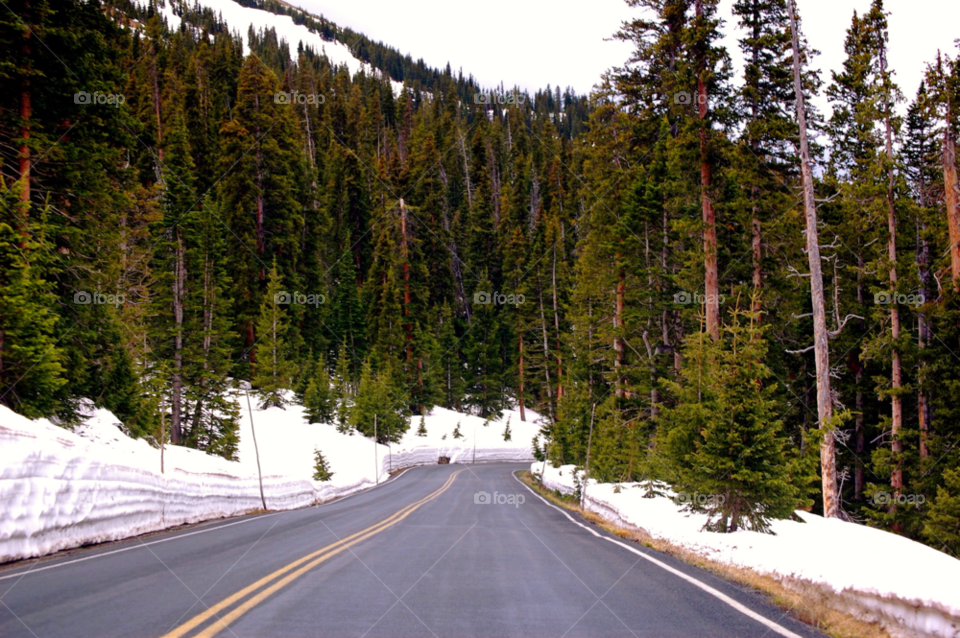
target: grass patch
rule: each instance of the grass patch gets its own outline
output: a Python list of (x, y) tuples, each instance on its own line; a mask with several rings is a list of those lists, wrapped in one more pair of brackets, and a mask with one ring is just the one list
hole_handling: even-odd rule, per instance
[(704, 569), (722, 578), (763, 593), (779, 608), (787, 612), (795, 618), (836, 638), (891, 638), (890, 634), (877, 622), (867, 622), (839, 609), (848, 605), (844, 598), (826, 587), (792, 578), (790, 586), (784, 585), (782, 581), (750, 569), (733, 566), (706, 558), (687, 549), (653, 537), (641, 528), (629, 529), (613, 525), (593, 512), (583, 510), (575, 497), (542, 487), (529, 471), (518, 472), (518, 477), (543, 497), (557, 505), (577, 513), (593, 524), (621, 538), (670, 555), (690, 565)]

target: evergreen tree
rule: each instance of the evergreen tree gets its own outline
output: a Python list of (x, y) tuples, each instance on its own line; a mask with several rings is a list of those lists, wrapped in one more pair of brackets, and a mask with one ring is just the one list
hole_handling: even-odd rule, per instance
[(315, 449), (314, 454), (314, 467), (313, 480), (324, 482), (330, 481), (335, 474), (330, 470), (328, 462), (319, 449)]
[(715, 343), (702, 332), (691, 335), (686, 341), (680, 379), (668, 385), (678, 400), (678, 406), (663, 410), (658, 437), (658, 451), (665, 455), (673, 469), (677, 489), (692, 494), (690, 508), (708, 513), (708, 529), (731, 533), (742, 527), (768, 532), (770, 519), (789, 517), (800, 502), (799, 492), (792, 481), (791, 464), (786, 454), (787, 443), (782, 423), (777, 417), (777, 387), (767, 366), (763, 363), (767, 350), (762, 327), (756, 324), (756, 313), (737, 312), (725, 330), (726, 338)]
[(345, 342), (340, 348), (337, 360), (334, 383), (334, 396), (336, 403), (335, 411), (337, 422), (337, 431), (343, 433), (352, 432), (351, 410), (354, 402), (354, 394), (350, 361)]
[(350, 412), (350, 422), (353, 428), (365, 436), (373, 438), (376, 431), (376, 441), (383, 444), (399, 441), (409, 426), (400, 394), (395, 385), (393, 371), (387, 366), (375, 373), (368, 358), (363, 365), (355, 403)]
[(333, 420), (335, 413), (335, 398), (325, 363), (321, 357), (314, 363), (312, 376), (308, 384), (304, 397), (303, 403), (310, 423), (328, 423)]
[(21, 216), (17, 221), (0, 216), (0, 404), (31, 418), (53, 415), (59, 406), (56, 398), (65, 381), (60, 361), (61, 355), (54, 332), (59, 317), (50, 310), (55, 301), (48, 284), (43, 278), (37, 264), (49, 263), (44, 254), (50, 248), (43, 239), (42, 228), (38, 242), (27, 232), (20, 232), (8, 222), (13, 221), (23, 228), (29, 205), (19, 200), (19, 188), (7, 189), (0, 179), (0, 197), (4, 210), (13, 210)]
[(260, 316), (257, 326), (258, 341), (256, 348), (257, 357), (253, 384), (260, 398), (261, 409), (268, 407), (283, 407), (286, 403), (284, 392), (290, 388), (295, 367), (289, 357), (287, 342), (287, 325), (284, 311), (281, 304), (286, 302), (284, 296), (290, 294), (282, 290), (280, 278), (275, 263), (269, 274), (268, 285), (260, 311)]

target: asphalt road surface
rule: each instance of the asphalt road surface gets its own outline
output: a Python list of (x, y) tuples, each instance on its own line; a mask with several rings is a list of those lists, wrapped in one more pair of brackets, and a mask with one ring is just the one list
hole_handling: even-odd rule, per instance
[(78, 551), (0, 569), (0, 635), (4, 638), (211, 637), (232, 638), (307, 637), (614, 636), (655, 638), (821, 636), (757, 594), (647, 548), (619, 540), (536, 496), (514, 477), (518, 465), (494, 464), (469, 466), (447, 465), (415, 468), (374, 489), (313, 508), (237, 518)]

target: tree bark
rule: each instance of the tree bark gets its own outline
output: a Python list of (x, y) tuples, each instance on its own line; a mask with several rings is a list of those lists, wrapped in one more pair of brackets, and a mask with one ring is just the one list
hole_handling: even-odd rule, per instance
[[(929, 402), (926, 391), (926, 377), (925, 373), (926, 365), (924, 361), (923, 351), (932, 338), (932, 334), (926, 312), (921, 309), (918, 313), (918, 347), (920, 351), (920, 369), (918, 383), (918, 418), (920, 435), (919, 444), (919, 453), (921, 459), (929, 457), (928, 437), (932, 418), (932, 408)], [(926, 223), (921, 220), (918, 235), (917, 260), (921, 294), (925, 302), (930, 296), (929, 287), (930, 273), (930, 251), (929, 244), (925, 236), (927, 228)], [(919, 189), (921, 210), (927, 207), (925, 182), (921, 174)]]
[(159, 87), (159, 72), (157, 66), (156, 42), (151, 44), (151, 50), (153, 54), (151, 58), (151, 77), (153, 93), (155, 114), (157, 129), (157, 151), (159, 161), (162, 165), (163, 159), (162, 134), (161, 103)]
[[(31, 94), (29, 70), (28, 74), (23, 80), (21, 90), (19, 115), (21, 120), (19, 153), (18, 153), (20, 181), (22, 185), (20, 196), (22, 202), (29, 203), (31, 195), (31, 176), (30, 172), (31, 158), (29, 143), (30, 135), (30, 125), (32, 114)], [(25, 59), (29, 61), (31, 57), (31, 48), (29, 43), (31, 32), (29, 28), (25, 28), (24, 35), (24, 42), (22, 49)], [(25, 5), (29, 9), (29, 2)], [(26, 227), (26, 219), (23, 226)]]
[(185, 271), (184, 240), (179, 224), (175, 229), (175, 249), (173, 295), (173, 306), (175, 326), (174, 345), (174, 366), (171, 395), (171, 443), (176, 445), (182, 443), (182, 365), (183, 331)]
[(546, 386), (546, 394), (550, 413), (549, 415), (552, 421), (554, 418), (554, 412), (552, 394), (552, 387), (550, 373), (550, 367), (551, 363), (549, 349), (549, 342), (543, 300), (542, 280), (538, 277), (538, 302), (541, 320), (541, 324), (544, 355), (544, 370)]
[(810, 273), (814, 326), (814, 345), (817, 387), (818, 420), (823, 436), (820, 451), (824, 518), (839, 518), (839, 501), (838, 497), (834, 434), (832, 428), (833, 411), (829, 365), (829, 346), (826, 325), (822, 270), (817, 229), (817, 216), (807, 131), (801, 67), (801, 56), (795, 6), (795, 0), (788, 0), (787, 4), (791, 25), (794, 86), (799, 132), (803, 197), (806, 226), (805, 231)]
[(521, 421), (526, 422), (525, 415), (524, 394), (525, 390), (524, 381), (524, 346), (522, 329), (522, 325), (519, 319), (519, 312), (518, 314), (518, 363), (519, 385), (518, 400), (520, 416)]
[[(614, 363), (616, 375), (615, 381), (616, 385), (615, 395), (619, 398), (624, 397), (624, 380), (621, 376), (625, 348), (622, 337), (624, 331), (623, 324), (624, 303), (625, 291), (625, 277), (622, 265), (619, 265), (618, 280), (616, 290), (615, 303), (614, 326), (615, 334), (613, 342), (613, 346), (615, 353), (615, 359)], [(617, 257), (617, 262), (621, 262), (621, 256), (618, 252)]]
[[(263, 163), (262, 150), (260, 142), (261, 136), (259, 124), (255, 128), (254, 134), (256, 139), (256, 180), (257, 186), (256, 209), (256, 225), (257, 251), (258, 255), (264, 254), (265, 246), (264, 212), (265, 208), (263, 181)], [(259, 95), (255, 94), (253, 99), (259, 123)], [(265, 272), (261, 265), (260, 276), (261, 280), (265, 278)]]
[[(717, 256), (717, 241), (715, 211), (710, 195), (711, 179), (711, 166), (709, 156), (708, 138), (707, 105), (708, 96), (704, 77), (707, 71), (706, 64), (705, 43), (699, 43), (698, 77), (697, 83), (698, 116), (700, 123), (700, 165), (702, 217), (704, 226), (703, 237), (705, 280), (705, 310), (707, 331), (716, 342), (720, 336), (719, 291)], [(696, 0), (695, 10), (698, 23), (703, 17), (703, 0)]]
[[(894, 193), (894, 162), (892, 142), (892, 132), (890, 96), (886, 95), (884, 104), (885, 150), (887, 162), (887, 190), (886, 195), (887, 203), (889, 276), (891, 295), (891, 334), (893, 341), (891, 384), (892, 388), (891, 407), (891, 447), (895, 465), (891, 478), (891, 486), (895, 496), (900, 495), (903, 485), (900, 432), (902, 428), (902, 399), (899, 392), (902, 387), (902, 370), (900, 353), (896, 343), (900, 336), (901, 329), (898, 307), (896, 298), (898, 281), (896, 239), (896, 219)], [(880, 73), (885, 83), (887, 79), (887, 60), (885, 44), (880, 45)], [(891, 511), (895, 511), (897, 505), (891, 504)]]
[[(555, 338), (555, 352), (557, 368), (557, 386), (556, 397), (558, 406), (563, 395), (562, 372), (562, 361), (561, 338), (557, 290), (556, 269), (556, 243), (555, 241), (553, 246), (552, 273), (552, 298)], [(561, 225), (561, 230), (560, 241), (563, 241), (564, 234)]]
[(954, 291), (960, 293), (960, 185), (958, 181), (956, 162), (956, 150), (952, 127), (952, 111), (953, 105), (947, 88), (946, 112), (943, 138), (942, 167), (944, 178), (944, 191), (949, 234), (952, 278)]

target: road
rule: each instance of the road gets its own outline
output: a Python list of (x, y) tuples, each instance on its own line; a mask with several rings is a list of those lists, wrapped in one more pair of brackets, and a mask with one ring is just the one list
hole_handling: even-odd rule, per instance
[(39, 561), (24, 561), (0, 571), (0, 635), (5, 638), (116, 637), (245, 637), (568, 636), (630, 636), (655, 638), (823, 636), (772, 605), (762, 596), (648, 548), (621, 541), (541, 499), (515, 478), (516, 465), (493, 464), (468, 466), (444, 465), (415, 468), (372, 490), (308, 509), (248, 516), (91, 548)]

